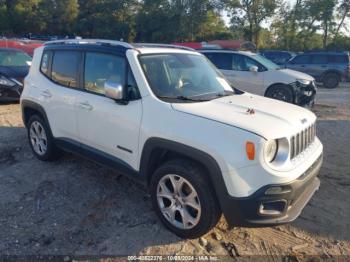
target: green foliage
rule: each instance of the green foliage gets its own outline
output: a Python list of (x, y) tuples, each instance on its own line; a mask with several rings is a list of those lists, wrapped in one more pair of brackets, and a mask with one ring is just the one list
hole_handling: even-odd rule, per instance
[(231, 21), (235, 28), (239, 30), (240, 27), (243, 31), (245, 37), (256, 44), (257, 47), (259, 47), (260, 41), (261, 24), (269, 18), (273, 16), (277, 8), (280, 4), (279, 0), (224, 0), (225, 5), (230, 12), (231, 16)]
[(222, 37), (226, 38), (230, 36), (230, 32), (222, 20), (218, 12), (216, 2), (209, 0), (189, 0), (185, 1), (181, 0), (144, 0), (136, 19), (137, 20), (136, 31), (138, 32), (137, 37), (137, 41), (158, 42), (209, 40), (218, 37)]
[[(0, 0), (0, 35), (13, 36), (22, 36), (30, 34), (40, 35), (79, 36), (91, 38), (98, 38), (121, 39), (131, 42), (156, 42), (169, 43), (177, 41), (208, 41), (218, 39), (243, 39), (253, 41), (261, 48), (272, 48), (299, 51), (326, 48), (349, 49), (350, 38), (345, 35), (350, 17), (350, 0), (296, 0), (292, 2), (288, 0)], [(222, 16), (224, 10), (230, 19), (230, 26), (225, 25)]]

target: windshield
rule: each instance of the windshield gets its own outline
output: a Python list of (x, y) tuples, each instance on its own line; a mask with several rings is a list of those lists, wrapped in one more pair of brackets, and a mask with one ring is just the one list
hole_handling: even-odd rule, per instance
[(252, 55), (253, 59), (254, 59), (260, 63), (269, 70), (276, 70), (280, 69), (280, 66), (276, 64), (270, 60), (260, 55)]
[(156, 96), (162, 98), (186, 100), (201, 101), (214, 99), (222, 96), (231, 95), (234, 93), (232, 88), (221, 73), (203, 56), (190, 54), (178, 53), (174, 53), (172, 54), (163, 54), (141, 55), (139, 59), (142, 67), (152, 89)]
[(14, 67), (29, 66), (31, 66), (30, 65), (32, 58), (28, 55), (26, 53), (17, 51), (9, 50), (4, 50), (6, 51), (1, 50), (0, 53), (0, 66)]

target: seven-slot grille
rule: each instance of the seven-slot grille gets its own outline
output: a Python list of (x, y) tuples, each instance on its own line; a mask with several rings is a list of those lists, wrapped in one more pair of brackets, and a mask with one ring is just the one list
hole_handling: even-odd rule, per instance
[(315, 123), (310, 126), (301, 132), (291, 138), (291, 159), (293, 159), (296, 157), (306, 149), (310, 144), (314, 142), (316, 135), (316, 125)]

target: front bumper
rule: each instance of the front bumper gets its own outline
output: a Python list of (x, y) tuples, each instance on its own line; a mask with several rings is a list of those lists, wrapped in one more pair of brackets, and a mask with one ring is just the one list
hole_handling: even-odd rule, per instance
[[(264, 226), (270, 226), (292, 222), (298, 217), (313, 195), (319, 189), (320, 181), (317, 177), (323, 161), (322, 154), (309, 169), (297, 179), (287, 184), (281, 184), (265, 186), (257, 191), (251, 196), (243, 198), (238, 198), (228, 197), (229, 209), (223, 210), (223, 212), (227, 221), (230, 225), (237, 226), (255, 227)], [(274, 190), (279, 188), (279, 191)]]
[(306, 86), (299, 86), (295, 83), (291, 84), (291, 85), (293, 88), (294, 92), (294, 96), (295, 104), (302, 106), (311, 107), (314, 105), (315, 98), (317, 93), (317, 87), (315, 82), (313, 81), (312, 83)]

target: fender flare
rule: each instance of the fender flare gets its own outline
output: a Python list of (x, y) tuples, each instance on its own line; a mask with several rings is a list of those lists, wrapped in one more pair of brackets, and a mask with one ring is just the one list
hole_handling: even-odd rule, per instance
[(163, 149), (171, 151), (177, 153), (195, 161), (199, 163), (205, 167), (208, 172), (208, 177), (213, 188), (222, 211), (225, 212), (225, 210), (230, 210), (229, 194), (227, 190), (226, 185), (224, 181), (222, 172), (216, 160), (212, 156), (205, 152), (184, 144), (160, 138), (153, 137), (148, 139), (145, 143), (143, 149), (141, 157), (140, 166), (140, 174), (146, 177), (146, 181), (149, 181), (152, 175), (148, 169), (151, 157), (153, 150), (158, 149)]
[[(43, 117), (45, 122), (47, 123), (49, 128), (50, 128), (49, 122), (47, 116), (47, 115), (43, 107), (39, 104), (32, 101), (26, 100), (22, 100), (21, 103), (22, 119), (25, 126), (27, 127), (27, 125), (29, 118), (26, 114), (26, 110), (30, 109), (35, 111), (39, 112), (42, 117)], [(51, 132), (51, 129), (50, 130)]]

